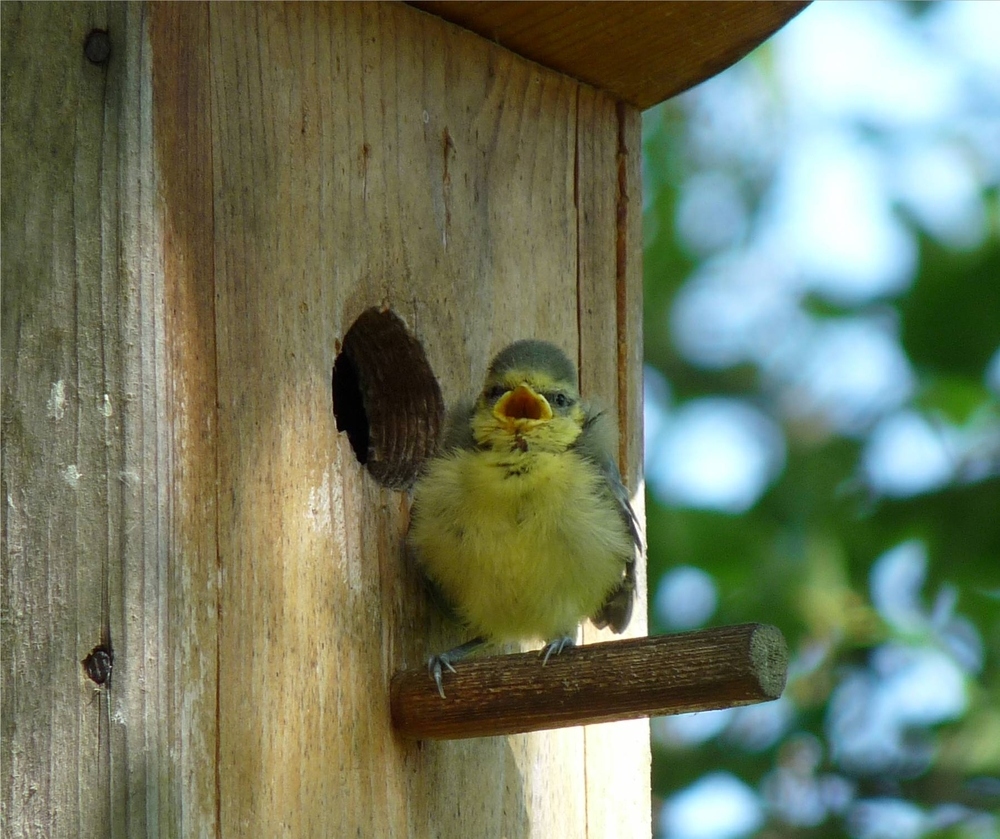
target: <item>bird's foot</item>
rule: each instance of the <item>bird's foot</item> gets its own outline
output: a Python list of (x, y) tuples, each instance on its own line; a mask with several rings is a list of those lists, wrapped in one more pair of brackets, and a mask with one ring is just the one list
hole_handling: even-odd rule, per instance
[(447, 653), (431, 656), (428, 660), (428, 673), (434, 681), (437, 687), (438, 692), (442, 699), (446, 698), (444, 693), (442, 680), (444, 668), (453, 673), (456, 672)]
[(446, 698), (443, 686), (443, 674), (445, 670), (455, 673), (454, 663), (459, 662), (476, 649), (485, 643), (485, 638), (477, 637), (459, 646), (440, 654), (429, 657), (427, 664), (429, 674), (435, 683), (439, 694), (442, 699)]
[(544, 654), (543, 663), (544, 667), (552, 654), (559, 655), (566, 649), (576, 646), (575, 636), (564, 635), (549, 642), (542, 650), (539, 654)]

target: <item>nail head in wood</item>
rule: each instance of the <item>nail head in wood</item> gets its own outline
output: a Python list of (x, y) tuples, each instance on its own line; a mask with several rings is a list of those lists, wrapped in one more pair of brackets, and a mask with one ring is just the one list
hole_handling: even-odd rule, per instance
[(546, 667), (535, 652), (466, 660), (455, 665), (456, 673), (445, 673), (446, 699), (441, 699), (425, 666), (396, 673), (390, 685), (392, 720), (398, 732), (407, 737), (422, 739), (453, 739), (499, 735), (652, 716), (724, 708), (777, 699), (785, 686), (788, 658), (786, 642), (777, 627), (760, 624), (746, 624), (679, 634), (612, 641), (574, 648), (550, 659)]
[(107, 646), (102, 643), (94, 647), (81, 662), (86, 675), (99, 686), (103, 686), (110, 680), (113, 666), (114, 656), (113, 651)]
[(85, 40), (84, 49), (85, 55), (90, 62), (94, 64), (103, 64), (107, 62), (110, 56), (111, 50), (111, 41), (107, 30), (99, 29), (93, 29), (88, 34)]

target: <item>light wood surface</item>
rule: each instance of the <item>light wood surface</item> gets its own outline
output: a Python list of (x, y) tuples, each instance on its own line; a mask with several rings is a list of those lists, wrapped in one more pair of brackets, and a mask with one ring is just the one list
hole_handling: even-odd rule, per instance
[[(190, 577), (182, 564), (170, 560), (170, 433), (165, 402), (162, 280), (155, 232), (148, 53), (142, 49), (141, 7), (120, 4), (2, 4), (3, 105), (2, 194), (3, 562), (0, 637), (2, 664), (2, 790), (4, 835), (50, 837), (147, 835), (142, 825), (172, 804), (160, 778), (170, 776), (184, 721), (180, 695), (215, 694), (211, 670), (204, 682), (169, 675), (199, 657), (183, 614), (170, 614)], [(86, 675), (82, 661), (102, 643), (115, 651), (110, 680), (100, 687)], [(113, 33), (109, 62), (95, 66), (84, 55), (85, 36), (96, 28)]]
[[(388, 304), (422, 343), (448, 403), (477, 387), (490, 355), (514, 338), (536, 336), (556, 341), (580, 361), (583, 393), (601, 400), (624, 428), (620, 463), (632, 489), (641, 493), (640, 361), (639, 116), (606, 96), (404, 4), (37, 5), (3, 4), (3, 516), (3, 798), (6, 824), (28, 836), (642, 836), (650, 826), (648, 733), (644, 724), (570, 729), (450, 743), (413, 743), (390, 726), (389, 683), (392, 674), (464, 639), (432, 610), (400, 551), (409, 501), (371, 480), (334, 424), (329, 383), (337, 344), (363, 309)], [(98, 697), (80, 662), (107, 634), (114, 651), (113, 677)], [(95, 26), (110, 31), (111, 59), (98, 67), (82, 56), (85, 36)], [(641, 604), (631, 632), (644, 632)]]

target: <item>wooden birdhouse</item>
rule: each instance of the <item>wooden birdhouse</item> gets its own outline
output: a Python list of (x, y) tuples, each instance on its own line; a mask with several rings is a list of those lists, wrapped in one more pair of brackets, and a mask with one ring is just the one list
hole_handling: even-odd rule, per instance
[[(15, 835), (58, 837), (637, 837), (650, 831), (649, 745), (646, 719), (582, 726), (575, 723), (622, 717), (634, 684), (590, 717), (532, 718), (513, 734), (441, 741), (414, 691), (439, 701), (431, 681), (407, 677), (431, 653), (463, 639), (432, 608), (399, 548), (408, 520), (407, 484), (437, 438), (443, 406), (476, 390), (491, 354), (513, 339), (539, 336), (560, 344), (579, 365), (581, 392), (602, 402), (621, 430), (617, 459), (639, 509), (642, 497), (640, 112), (731, 64), (797, 12), (802, 4), (546, 3), (3, 4), (3, 504), (3, 819)], [(696, 649), (732, 677), (741, 656), (766, 660), (773, 640), (763, 629), (737, 629)], [(666, 658), (667, 677), (683, 680), (693, 647), (680, 645)], [(514, 710), (559, 716), (546, 689)], [(645, 636), (644, 572), (630, 635)], [(613, 646), (595, 665), (623, 668)], [(719, 688), (718, 704), (750, 700)], [(339, 360), (337, 411), (330, 375)], [(611, 640), (590, 627), (584, 642)]]

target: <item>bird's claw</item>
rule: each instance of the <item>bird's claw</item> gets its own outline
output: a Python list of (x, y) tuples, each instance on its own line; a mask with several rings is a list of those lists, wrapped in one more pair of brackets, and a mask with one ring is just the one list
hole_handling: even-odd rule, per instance
[(543, 649), (540, 654), (544, 654), (543, 662), (544, 667), (552, 654), (559, 655), (566, 649), (574, 647), (576, 642), (574, 637), (566, 635), (550, 641)]
[(427, 664), (429, 674), (436, 684), (437, 690), (442, 699), (446, 698), (443, 687), (442, 679), (444, 668), (453, 673), (456, 672), (446, 652), (445, 653), (440, 655), (434, 655), (429, 658)]
[(427, 661), (428, 672), (435, 683), (439, 694), (443, 700), (445, 697), (442, 680), (444, 669), (456, 674), (453, 663), (460, 661), (487, 642), (486, 638), (479, 636), (459, 646), (440, 654), (431, 656)]

